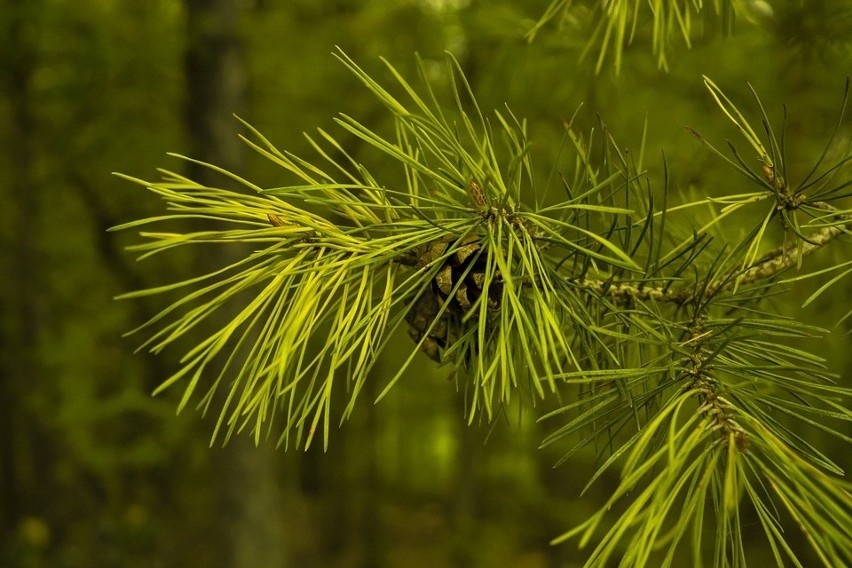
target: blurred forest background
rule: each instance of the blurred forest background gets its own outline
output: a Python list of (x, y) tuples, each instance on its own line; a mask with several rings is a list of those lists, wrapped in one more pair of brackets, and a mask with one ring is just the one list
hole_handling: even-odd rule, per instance
[[(850, 1), (773, 1), (774, 16), (741, 18), (729, 38), (711, 21), (689, 50), (679, 43), (661, 72), (650, 49), (649, 30), (640, 26), (617, 75), (608, 64), (596, 75), (593, 56), (579, 60), (589, 33), (582, 21), (547, 27), (530, 46), (524, 38), (550, 0), (86, 0), (0, 0), (0, 427), (0, 565), (17, 567), (504, 566), (535, 568), (581, 565), (575, 542), (551, 548), (548, 541), (585, 517), (608, 488), (605, 478), (582, 500), (577, 494), (595, 468), (592, 454), (553, 469), (560, 448), (536, 449), (549, 427), (529, 412), (491, 425), (465, 426), (462, 397), (427, 358), (377, 407), (365, 395), (352, 421), (333, 433), (330, 449), (289, 453), (239, 437), (224, 448), (208, 446), (213, 419), (191, 411), (174, 416), (180, 388), (152, 399), (150, 392), (176, 368), (173, 358), (132, 353), (140, 338), (121, 336), (164, 307), (160, 298), (118, 303), (114, 295), (187, 277), (204, 261), (179, 255), (138, 262), (122, 249), (139, 238), (107, 232), (109, 227), (161, 211), (156, 197), (111, 175), (113, 170), (151, 180), (160, 166), (203, 177), (164, 153), (170, 150), (235, 169), (261, 185), (282, 184), (282, 173), (243, 147), (233, 112), (251, 122), (281, 148), (309, 155), (302, 131), (334, 128), (333, 115), (345, 111), (373, 129), (391, 125), (388, 113), (330, 54), (336, 44), (369, 72), (386, 78), (380, 55), (413, 78), (416, 51), (440, 83), (445, 49), (457, 56), (484, 109), (508, 106), (528, 120), (540, 170), (547, 173), (568, 121), (582, 102), (578, 123), (593, 125), (599, 113), (623, 146), (638, 148), (647, 118), (647, 154), (652, 177), (661, 171), (660, 151), (665, 150), (675, 192), (736, 193), (740, 181), (682, 127), (687, 124), (715, 142), (734, 135), (701, 83), (705, 74), (749, 109), (747, 80), (760, 94), (770, 117), (781, 118), (781, 104), (788, 104), (787, 139), (794, 167), (810, 166), (835, 123), (846, 76), (852, 69)], [(817, 348), (847, 378), (852, 361), (847, 330), (840, 329)], [(804, 320), (831, 327), (833, 296), (808, 307)], [(795, 312), (813, 288), (805, 282), (778, 310)], [(370, 150), (354, 144), (347, 151), (358, 158)], [(842, 466), (851, 462), (827, 447)]]

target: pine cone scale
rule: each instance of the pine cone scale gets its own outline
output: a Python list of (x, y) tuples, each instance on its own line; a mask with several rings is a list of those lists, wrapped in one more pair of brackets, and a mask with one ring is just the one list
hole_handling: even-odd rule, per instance
[[(499, 311), (501, 305), (502, 285), (496, 279), (486, 282), (487, 259), (480, 236), (470, 235), (463, 238), (453, 235), (445, 235), (423, 245), (414, 251), (417, 257), (416, 268), (421, 269), (433, 269), (435, 263), (442, 263), (432, 280), (406, 315), (410, 336), (421, 345), (421, 350), (434, 361), (440, 362), (440, 352), (451, 340), (451, 331), (482, 297), (484, 289), (487, 285), (486, 304), (489, 312)], [(444, 305), (443, 312), (438, 315)]]

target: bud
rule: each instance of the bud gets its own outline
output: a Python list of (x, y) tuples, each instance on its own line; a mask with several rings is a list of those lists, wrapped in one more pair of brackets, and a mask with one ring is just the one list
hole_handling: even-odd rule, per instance
[(281, 218), (276, 215), (271, 213), (267, 213), (267, 217), (271, 225), (275, 227), (281, 227), (287, 225)]
[(481, 209), (487, 208), (488, 204), (484, 191), (476, 179), (471, 178), (468, 184), (468, 190), (473, 201), (476, 206)]

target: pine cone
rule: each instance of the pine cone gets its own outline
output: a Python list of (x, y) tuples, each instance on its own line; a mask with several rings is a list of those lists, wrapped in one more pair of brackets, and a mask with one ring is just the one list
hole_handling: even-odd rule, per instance
[[(441, 362), (439, 349), (447, 346), (450, 335), (450, 328), (457, 324), (481, 296), (485, 281), (487, 255), (482, 249), (483, 245), (478, 236), (470, 235), (460, 240), (458, 236), (446, 235), (421, 246), (415, 250), (417, 268), (431, 267), (434, 262), (442, 263), (429, 287), (425, 288), (405, 318), (409, 325), (409, 335), (417, 342), (423, 341), (420, 349), (436, 362)], [(499, 310), (502, 287), (499, 281), (491, 281), (488, 287), (487, 308), (490, 312)], [(432, 326), (442, 306), (449, 301), (447, 307), (437, 322)], [(454, 249), (453, 254), (444, 257), (449, 249)]]

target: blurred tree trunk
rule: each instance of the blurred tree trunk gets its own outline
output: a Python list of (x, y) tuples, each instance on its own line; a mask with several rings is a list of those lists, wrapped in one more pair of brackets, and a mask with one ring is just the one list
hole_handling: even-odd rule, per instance
[[(241, 2), (237, 0), (185, 0), (187, 23), (187, 49), (185, 55), (187, 94), (185, 114), (193, 157), (238, 172), (243, 164), (243, 146), (236, 135), (232, 113), (241, 113), (245, 105), (245, 74), (238, 26)], [(279, 567), (286, 565), (283, 513), (278, 471), (278, 456), (273, 448), (254, 446), (245, 435), (232, 440), (226, 448), (215, 451), (214, 470), (220, 502), (218, 525), (223, 533), (224, 552), (223, 565), (236, 568)], [(199, 183), (214, 185), (223, 182), (209, 170), (193, 166), (190, 177)], [(245, 251), (233, 250), (233, 258), (198, 258), (199, 269), (206, 272), (236, 258)], [(228, 318), (229, 314), (223, 313), (219, 322)]]
[(34, 144), (35, 120), (32, 96), (32, 81), (36, 58), (32, 21), (37, 13), (38, 3), (24, 0), (10, 0), (2, 4), (4, 29), (0, 30), (1, 42), (0, 89), (8, 102), (8, 119), (5, 125), (8, 142), (6, 158), (10, 166), (7, 189), (1, 197), (10, 220), (8, 241), (4, 242), (3, 263), (4, 290), (0, 295), (2, 322), (0, 329), (0, 399), (2, 406), (0, 413), (0, 473), (2, 477), (2, 505), (0, 509), (0, 532), (10, 534), (24, 514), (35, 514), (44, 504), (35, 491), (49, 474), (46, 444), (38, 422), (32, 418), (26, 401), (28, 394), (41, 385), (38, 353), (38, 313), (39, 271), (37, 228), (39, 208), (38, 189), (34, 173)]
[(367, 462), (364, 470), (365, 476), (363, 484), (364, 500), (361, 522), (362, 537), (364, 550), (361, 565), (366, 568), (379, 568), (387, 565), (385, 539), (385, 528), (382, 519), (382, 512), (384, 501), (384, 493), (379, 462), (382, 458), (380, 450), (380, 419), (376, 405), (372, 403), (379, 396), (378, 373), (374, 371), (368, 379), (365, 388), (366, 399), (371, 403), (366, 406), (366, 423), (362, 434), (366, 443), (365, 451)]

